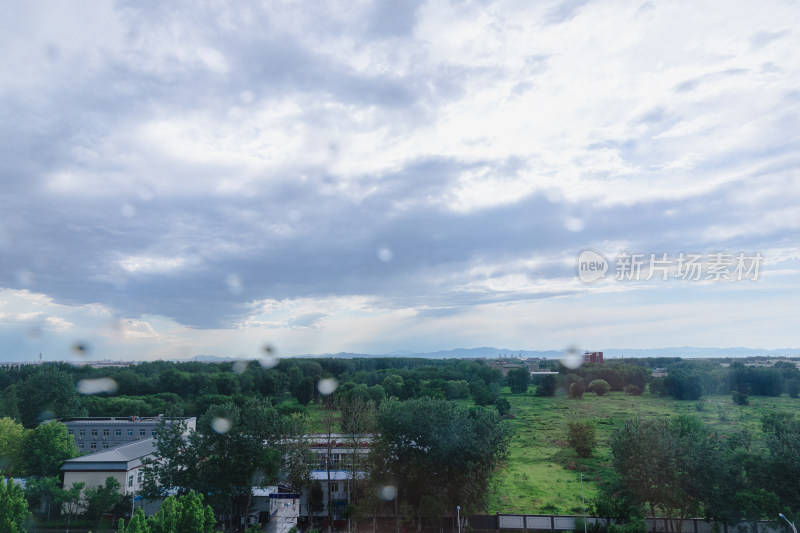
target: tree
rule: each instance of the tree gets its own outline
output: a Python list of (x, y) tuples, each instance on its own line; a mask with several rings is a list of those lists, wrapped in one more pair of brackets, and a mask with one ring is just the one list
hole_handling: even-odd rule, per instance
[(554, 396), (557, 388), (557, 383), (556, 376), (552, 374), (542, 375), (541, 377), (535, 393), (537, 396), (548, 397)]
[(653, 531), (656, 532), (656, 510), (667, 503), (677, 488), (674, 474), (678, 469), (676, 462), (676, 444), (669, 431), (668, 421), (661, 419), (639, 419), (628, 420), (623, 427), (612, 434), (611, 443), (612, 463), (618, 476), (623, 482), (634, 501), (648, 506), (653, 520)]
[(499, 416), (505, 416), (509, 413), (511, 406), (507, 399), (503, 398), (499, 398), (495, 401), (494, 405), (498, 412)]
[(113, 477), (107, 477), (103, 486), (85, 489), (84, 495), (86, 508), (86, 513), (90, 519), (94, 520), (96, 524), (96, 529), (99, 529), (102, 516), (116, 506), (122, 498), (120, 491), (121, 487), (120, 483)]
[(397, 491), (395, 502), (396, 516), (405, 505), (419, 520), (424, 516), (441, 518), (443, 511), (460, 505), (463, 513), (474, 512), (485, 507), (491, 475), (500, 460), (505, 456), (510, 435), (508, 427), (494, 409), (473, 408), (468, 409), (447, 401), (422, 398), (403, 402), (389, 401), (384, 403), (378, 416), (379, 435), (373, 444), (373, 474), (370, 480), (378, 486), (391, 480)]
[(22, 489), (16, 484), (12, 478), (3, 479), (2, 472), (0, 472), (0, 533), (24, 533), (23, 524), (31, 514)]
[(30, 477), (27, 482), (25, 493), (31, 508), (36, 509), (45, 508), (46, 518), (46, 526), (50, 528), (50, 517), (52, 509), (57, 507), (62, 498), (63, 490), (59, 478), (54, 476), (47, 477)]
[(619, 478), (634, 501), (647, 506), (653, 519), (654, 532), (656, 511), (661, 510), (665, 517), (665, 530), (671, 530), (668, 521), (677, 520), (677, 529), (679, 533), (683, 518), (703, 510), (710, 516), (724, 517), (729, 512), (733, 491), (742, 486), (742, 482), (728, 457), (723, 453), (726, 446), (716, 434), (711, 434), (698, 419), (684, 415), (676, 417), (671, 421), (663, 419), (629, 419), (622, 428), (614, 432), (611, 439), (612, 463)]
[(64, 490), (59, 494), (58, 503), (62, 505), (62, 509), (67, 518), (67, 529), (69, 529), (73, 519), (83, 512), (84, 508), (84, 503), (82, 499), (82, 492), (86, 485), (86, 482), (74, 482), (70, 488)]
[(584, 458), (591, 457), (592, 451), (596, 442), (596, 430), (594, 424), (588, 420), (582, 420), (578, 421), (570, 421), (568, 424), (568, 441), (571, 447), (575, 449), (577, 455)]
[(39, 425), (31, 430), (26, 431), (23, 440), (23, 458), (26, 470), (29, 475), (43, 477), (60, 475), (60, 468), (65, 460), (77, 457), (79, 453), (65, 425), (59, 422), (52, 421)]
[[(145, 529), (140, 528), (138, 533), (147, 533), (147, 528), (152, 533), (211, 533), (216, 523), (212, 508), (208, 505), (203, 505), (203, 496), (193, 491), (189, 491), (188, 493), (177, 497), (169, 496), (165, 499), (157, 513), (148, 520)], [(136, 533), (126, 529), (123, 533)], [(129, 526), (133, 526), (133, 518)]]
[(585, 391), (585, 387), (582, 381), (578, 382), (574, 382), (570, 385), (569, 389), (569, 393), (570, 397), (578, 399), (582, 398), (583, 394)]
[(587, 388), (588, 391), (594, 393), (598, 396), (602, 396), (606, 394), (611, 390), (611, 387), (605, 380), (599, 379), (590, 382)]
[(0, 471), (8, 472), (11, 476), (24, 474), (23, 455), (23, 435), (25, 430), (22, 425), (9, 418), (0, 418)]
[(119, 519), (118, 533), (150, 533), (150, 528), (142, 508), (138, 508), (130, 520), (126, 527), (124, 519)]
[(142, 495), (150, 501), (165, 496), (168, 489), (175, 489), (181, 496), (193, 491), (208, 495), (210, 505), (220, 512), (229, 512), (235, 515), (246, 511), (252, 503), (252, 487), (256, 484), (271, 484), (277, 481), (282, 465), (285, 435), (282, 425), (285, 419), (266, 403), (254, 400), (246, 403), (242, 409), (231, 403), (211, 406), (197, 423), (197, 431), (190, 433), (188, 437), (183, 436), (184, 426), (179, 419), (171, 418), (162, 420), (156, 433), (155, 447), (158, 460), (148, 462), (144, 467), (144, 483)]
[[(339, 399), (339, 406), (341, 414), (341, 424), (342, 430), (349, 438), (352, 451), (349, 455), (350, 461), (350, 478), (347, 485), (347, 492), (348, 504), (357, 508), (358, 494), (355, 485), (358, 480), (358, 473), (364, 469), (364, 462), (365, 454), (360, 453), (359, 450), (367, 435), (375, 432), (377, 422), (375, 404), (371, 399), (367, 399), (357, 396), (346, 396)], [(348, 521), (350, 519), (348, 512)]]
[(79, 416), (82, 412), (79, 395), (71, 377), (68, 373), (46, 364), (42, 369), (30, 375), (19, 385), (18, 398), (21, 421), (26, 428), (34, 428), (43, 420)]
[(516, 368), (510, 370), (507, 375), (507, 383), (509, 384), (512, 393), (518, 394), (527, 392), (528, 386), (531, 383), (530, 374), (526, 368)]

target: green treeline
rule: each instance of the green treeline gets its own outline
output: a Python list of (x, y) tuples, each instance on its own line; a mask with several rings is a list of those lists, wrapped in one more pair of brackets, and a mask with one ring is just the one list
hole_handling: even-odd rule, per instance
[(800, 512), (800, 491), (796, 477), (800, 469), (800, 423), (792, 413), (777, 412), (764, 415), (761, 420), (763, 433), (758, 435), (744, 430), (722, 433), (714, 430), (695, 417), (684, 415), (669, 418), (636, 418), (627, 420), (611, 437), (611, 460), (616, 477), (602, 485), (600, 493), (593, 503), (593, 515), (603, 518), (617, 517), (631, 524), (633, 530), (643, 530), (642, 515), (663, 518), (663, 531), (680, 531), (678, 524), (681, 519), (692, 517), (711, 519), (730, 526), (743, 521), (776, 520), (780, 511), (791, 517)]

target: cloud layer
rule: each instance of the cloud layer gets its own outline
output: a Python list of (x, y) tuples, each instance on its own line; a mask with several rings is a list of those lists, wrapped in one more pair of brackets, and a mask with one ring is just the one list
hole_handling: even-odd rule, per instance
[[(47, 1), (10, 6), (0, 34), (0, 162), (0, 335), (9, 347), (6, 359), (66, 358), (75, 342), (91, 342), (93, 357), (153, 358), (195, 354), (248, 355), (270, 342), (283, 354), (348, 351), (436, 350), (481, 344), (526, 348), (698, 345), (797, 346), (787, 294), (798, 289), (800, 85), (800, 13), (784, 2), (719, 4), (712, 2), (351, 2), (254, 4), (115, 2), (74, 5)], [(584, 285), (576, 276), (576, 256), (587, 247), (607, 253), (760, 252), (765, 256), (761, 280), (744, 283), (617, 282)]]

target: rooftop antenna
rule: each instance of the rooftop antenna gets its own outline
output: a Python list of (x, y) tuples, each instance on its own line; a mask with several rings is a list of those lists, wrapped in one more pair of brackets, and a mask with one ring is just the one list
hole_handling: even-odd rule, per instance
[(39, 358), (39, 364), (43, 363), (42, 362), (42, 354), (40, 351)]

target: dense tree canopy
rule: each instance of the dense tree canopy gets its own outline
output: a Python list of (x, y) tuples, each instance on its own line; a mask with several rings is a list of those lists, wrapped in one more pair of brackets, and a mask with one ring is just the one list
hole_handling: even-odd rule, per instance
[(459, 505), (467, 512), (483, 509), (492, 470), (506, 453), (509, 431), (494, 409), (467, 409), (446, 401), (423, 398), (404, 402), (388, 401), (382, 406), (378, 418), (379, 436), (373, 447), (374, 483), (395, 483), (398, 501), (412, 510), (414, 516), (439, 517), (444, 510)]

